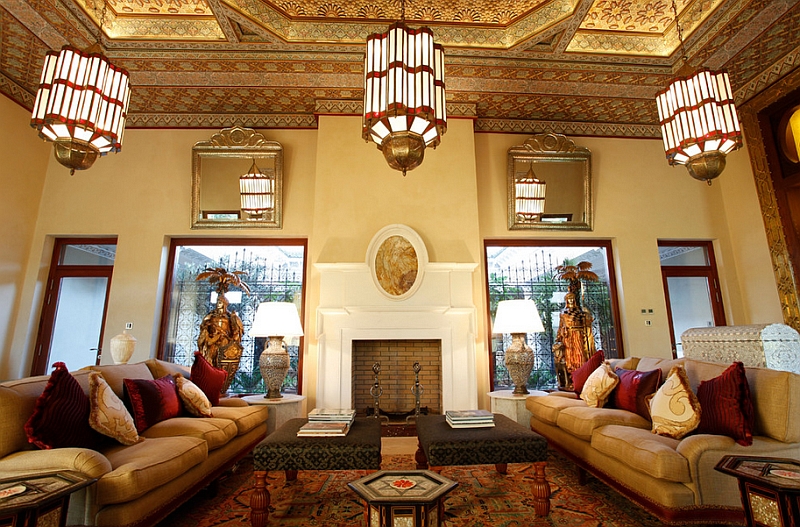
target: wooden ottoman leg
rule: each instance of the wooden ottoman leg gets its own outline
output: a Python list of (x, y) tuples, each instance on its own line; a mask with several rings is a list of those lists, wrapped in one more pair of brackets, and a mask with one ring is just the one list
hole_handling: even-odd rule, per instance
[(252, 527), (265, 527), (268, 520), (268, 516), (270, 500), (270, 495), (266, 485), (266, 471), (254, 471), (255, 485), (250, 497), (251, 517), (251, 523)]
[(421, 443), (418, 443), (418, 448), (415, 454), (416, 468), (419, 470), (424, 470), (428, 469), (428, 461), (423, 449)]
[(540, 462), (534, 462), (534, 480), (533, 484), (534, 508), (537, 516), (543, 517), (548, 515), (550, 510), (550, 502), (551, 490), (545, 474), (546, 462), (542, 461)]
[(496, 471), (501, 474), (507, 474), (507, 463), (499, 463), (495, 464)]
[(285, 470), (285, 473), (286, 481), (294, 481), (297, 479), (298, 471), (296, 470)]

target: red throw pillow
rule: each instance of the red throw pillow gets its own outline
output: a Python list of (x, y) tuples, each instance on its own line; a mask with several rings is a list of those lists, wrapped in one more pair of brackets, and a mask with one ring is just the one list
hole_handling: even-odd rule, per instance
[(227, 375), (226, 371), (215, 367), (205, 359), (200, 351), (194, 352), (195, 360), (190, 373), (190, 380), (202, 390), (213, 406), (217, 406), (219, 402), (220, 394), (225, 382)]
[(586, 361), (583, 365), (572, 372), (573, 388), (576, 394), (580, 395), (584, 385), (589, 376), (604, 362), (604, 355), (601, 349), (599, 350)]
[(161, 421), (182, 415), (182, 406), (178, 394), (176, 383), (170, 374), (155, 380), (135, 379), (123, 379), (125, 399), (129, 406), (138, 433), (142, 433), (146, 429)]
[(695, 433), (725, 435), (731, 437), (739, 444), (745, 446), (751, 445), (753, 441), (754, 417), (754, 410), (744, 367), (742, 362), (735, 362), (719, 376), (700, 383), (697, 390), (697, 396), (702, 410), (700, 424)]
[(616, 368), (616, 373), (620, 380), (619, 384), (612, 395), (612, 401), (615, 408), (622, 409), (636, 413), (646, 419), (650, 420), (649, 406), (646, 400), (647, 396), (655, 393), (659, 386), (661, 379), (661, 369), (646, 371), (629, 370), (620, 368)]
[(103, 437), (89, 426), (90, 402), (79, 383), (68, 371), (64, 362), (57, 362), (47, 384), (35, 404), (34, 412), (24, 426), (28, 441), (42, 449), (73, 447), (96, 448), (102, 443)]

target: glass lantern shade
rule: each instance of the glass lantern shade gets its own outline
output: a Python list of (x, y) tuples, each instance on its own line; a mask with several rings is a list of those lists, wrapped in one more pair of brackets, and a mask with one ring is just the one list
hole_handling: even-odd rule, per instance
[(49, 50), (46, 54), (31, 120), (31, 126), (38, 130), (39, 136), (56, 144), (55, 152), (58, 161), (74, 171), (89, 168), (98, 156), (120, 151), (130, 97), (129, 75), (127, 71), (112, 64), (100, 53), (83, 52), (70, 46), (65, 46), (57, 53)]
[(257, 166), (254, 159), (251, 169), (239, 178), (240, 188), (240, 195), (241, 209), (250, 217), (247, 219), (262, 219), (265, 212), (274, 210), (274, 196), (275, 178), (271, 170), (269, 174), (263, 173)]
[(666, 155), (670, 165), (682, 164), (687, 166), (691, 175), (697, 179), (709, 181), (720, 174), (725, 165), (725, 155), (742, 146), (742, 136), (739, 121), (727, 72), (715, 72), (703, 69), (686, 78), (677, 78), (656, 96), (659, 118)]
[(537, 179), (531, 167), (525, 176), (515, 182), (516, 189), (516, 211), (517, 217), (523, 221), (534, 221), (541, 216), (544, 211), (546, 190), (546, 182)]
[(392, 168), (405, 172), (414, 168), (423, 161), (425, 147), (437, 147), (446, 129), (445, 88), (444, 79), (444, 50), (442, 46), (434, 43), (433, 32), (428, 28), (410, 29), (402, 21), (391, 24), (385, 33), (372, 34), (367, 39), (367, 50), (365, 60), (364, 114), (362, 136), (366, 140), (375, 142)]

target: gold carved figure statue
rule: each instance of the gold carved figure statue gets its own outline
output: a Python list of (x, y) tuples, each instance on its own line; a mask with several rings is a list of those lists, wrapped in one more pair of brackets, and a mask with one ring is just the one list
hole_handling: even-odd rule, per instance
[(578, 306), (575, 293), (568, 293), (565, 297), (566, 306), (560, 315), (560, 321), (553, 352), (556, 353), (556, 346), (560, 345), (562, 349), (563, 360), (568, 382), (567, 388), (572, 385), (571, 378), (572, 372), (583, 365), (596, 351), (592, 328), (593, 316), (589, 310)]
[(569, 281), (568, 292), (565, 296), (565, 307), (560, 314), (559, 325), (553, 349), (555, 367), (559, 388), (571, 390), (573, 386), (572, 381), (572, 372), (582, 366), (596, 351), (592, 327), (594, 318), (591, 312), (586, 308), (581, 306), (580, 297), (582, 286), (582, 281), (599, 281), (598, 275), (590, 270), (592, 266), (590, 262), (581, 262), (575, 265), (561, 265), (556, 268), (556, 277)]
[(229, 303), (225, 295), (230, 287), (237, 287), (249, 295), (250, 291), (249, 286), (240, 277), (246, 273), (239, 271), (229, 272), (223, 268), (208, 268), (197, 276), (196, 280), (206, 280), (216, 287), (217, 298), (215, 308), (204, 317), (200, 325), (200, 330), (197, 342), (198, 349), (207, 360), (216, 367), (227, 371), (226, 380), (221, 389), (222, 394), (226, 393), (238, 369), (243, 349), (241, 341), (244, 331), (242, 321), (236, 312), (228, 310)]

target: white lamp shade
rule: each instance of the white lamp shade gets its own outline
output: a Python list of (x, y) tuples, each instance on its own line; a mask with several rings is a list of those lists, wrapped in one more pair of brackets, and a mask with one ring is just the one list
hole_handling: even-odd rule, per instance
[(499, 334), (500, 333), (506, 334), (543, 332), (544, 328), (535, 303), (531, 300), (526, 300), (511, 300), (499, 301), (497, 309), (493, 329), (493, 333)]
[(250, 332), (250, 335), (256, 337), (267, 337), (278, 336), (282, 337), (303, 336), (303, 332), (297, 308), (293, 303), (283, 302), (262, 302), (258, 306)]

